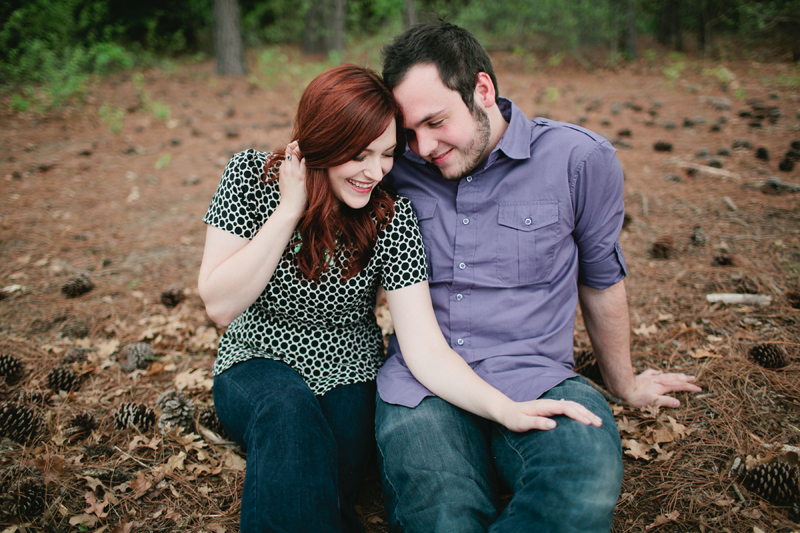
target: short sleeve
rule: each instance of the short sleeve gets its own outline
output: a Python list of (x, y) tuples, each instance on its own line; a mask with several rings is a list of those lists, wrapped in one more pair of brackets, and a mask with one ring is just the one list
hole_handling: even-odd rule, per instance
[(623, 188), (623, 171), (613, 148), (605, 139), (595, 147), (576, 171), (573, 192), (573, 204), (575, 212), (575, 228), (573, 234), (578, 248), (579, 268), (579, 283), (597, 289), (605, 289), (622, 280), (626, 274), (626, 264), (618, 240), (624, 217)]
[(234, 155), (226, 167), (203, 222), (217, 227), (234, 235), (248, 239), (252, 239), (266, 220), (277, 207), (280, 201), (279, 189), (276, 181), (266, 184), (263, 179), (266, 154), (251, 149)]
[(394, 290), (409, 286), (427, 280), (426, 257), (417, 219), (407, 198), (399, 197), (396, 201), (394, 206), (395, 214), (390, 224), (379, 233), (377, 251), (380, 255), (380, 265), (381, 283), (385, 290)]

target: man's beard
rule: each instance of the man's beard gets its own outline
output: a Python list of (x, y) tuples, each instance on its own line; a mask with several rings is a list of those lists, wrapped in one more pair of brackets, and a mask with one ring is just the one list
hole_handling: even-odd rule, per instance
[(476, 105), (472, 114), (476, 129), (475, 134), (467, 143), (463, 151), (459, 150), (462, 160), (460, 166), (454, 170), (453, 174), (442, 174), (446, 180), (455, 181), (459, 180), (472, 173), (478, 165), (482, 163), (484, 159), (484, 153), (489, 144), (491, 135), (491, 127), (488, 115), (485, 111)]

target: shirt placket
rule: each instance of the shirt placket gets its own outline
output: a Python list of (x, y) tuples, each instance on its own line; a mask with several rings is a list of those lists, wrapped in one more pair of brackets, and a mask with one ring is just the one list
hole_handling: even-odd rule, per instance
[(453, 281), (450, 291), (450, 313), (451, 345), (453, 349), (468, 360), (472, 351), (470, 328), (471, 289), (474, 283), (475, 274), (474, 263), (476, 255), (478, 216), (476, 211), (477, 183), (473, 176), (467, 176), (459, 182), (455, 202), (455, 216), (456, 222), (453, 264)]

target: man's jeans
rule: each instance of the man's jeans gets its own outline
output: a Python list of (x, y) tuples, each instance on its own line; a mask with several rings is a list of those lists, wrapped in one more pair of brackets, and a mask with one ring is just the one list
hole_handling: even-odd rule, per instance
[(241, 533), (268, 531), (292, 533), (363, 532), (354, 504), (374, 445), (375, 382), (340, 386), (316, 398), (298, 373), (282, 362), (257, 358), (236, 364), (214, 378), (214, 398), (217, 414), (226, 432), (247, 454), (247, 464), (241, 506)]
[[(602, 428), (586, 426), (563, 416), (553, 417), (559, 426), (549, 431), (511, 432), (502, 426), (468, 413), (436, 397), (427, 397), (414, 409), (377, 401), (376, 430), (387, 515), (392, 533), (553, 532), (606, 532), (610, 530), (622, 479), (621, 445), (614, 418), (604, 398), (581, 378), (571, 378), (552, 389), (541, 398), (571, 400), (582, 404), (602, 418)], [(498, 517), (497, 497), (510, 488), (514, 497)]]

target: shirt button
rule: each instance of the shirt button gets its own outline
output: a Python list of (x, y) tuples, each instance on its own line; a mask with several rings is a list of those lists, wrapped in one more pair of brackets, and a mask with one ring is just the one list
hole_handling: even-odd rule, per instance
[(464, 262), (460, 262), (462, 263), (458, 263), (460, 264), (458, 265), (461, 270), (462, 268), (462, 270), (466, 268), (466, 264)]
[(468, 218), (464, 218), (462, 221), (462, 222), (464, 225), (468, 225), (470, 221)]
[(472, 180), (473, 179), (472, 176), (467, 176), (465, 179), (469, 184)]
[(530, 218), (526, 218), (524, 221), (525, 225), (530, 225), (532, 224), (532, 220)]
[(461, 301), (463, 299), (463, 295), (460, 293), (456, 295), (456, 299), (457, 301)]
[(457, 344), (460, 346), (464, 344), (464, 340), (460, 338), (458, 339), (457, 340)]

